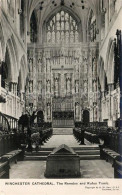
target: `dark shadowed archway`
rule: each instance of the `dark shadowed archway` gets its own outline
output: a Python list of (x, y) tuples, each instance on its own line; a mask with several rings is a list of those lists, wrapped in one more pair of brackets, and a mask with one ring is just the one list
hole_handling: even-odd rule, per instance
[(86, 125), (90, 122), (90, 115), (88, 110), (84, 110), (83, 113), (83, 124)]

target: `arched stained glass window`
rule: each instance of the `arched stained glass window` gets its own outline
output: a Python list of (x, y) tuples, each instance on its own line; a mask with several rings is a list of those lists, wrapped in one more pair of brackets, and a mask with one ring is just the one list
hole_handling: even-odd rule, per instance
[(47, 43), (59, 43), (63, 42), (68, 43), (78, 43), (79, 41), (79, 30), (77, 22), (70, 14), (64, 11), (60, 11), (47, 22), (46, 27), (46, 39)]

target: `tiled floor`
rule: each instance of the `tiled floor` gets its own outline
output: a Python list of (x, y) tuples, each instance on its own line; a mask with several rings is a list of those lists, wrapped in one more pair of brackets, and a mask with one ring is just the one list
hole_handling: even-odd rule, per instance
[[(44, 174), (46, 167), (46, 162), (44, 161), (21, 161), (23, 162), (18, 162), (18, 163), (13, 165), (10, 170), (10, 179), (45, 179)], [(114, 170), (110, 164), (102, 160), (85, 160), (80, 162), (81, 178), (113, 178), (114, 176)]]

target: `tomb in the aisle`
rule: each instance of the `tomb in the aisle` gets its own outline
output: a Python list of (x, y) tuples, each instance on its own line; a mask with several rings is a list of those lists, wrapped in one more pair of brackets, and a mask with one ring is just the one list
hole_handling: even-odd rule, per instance
[(59, 147), (54, 149), (52, 153), (50, 153), (50, 154), (47, 158), (46, 166), (45, 177), (55, 178), (68, 178), (79, 177), (80, 175), (80, 159), (78, 155), (78, 154), (75, 153), (74, 150), (66, 145), (62, 144), (64, 145), (59, 146)]

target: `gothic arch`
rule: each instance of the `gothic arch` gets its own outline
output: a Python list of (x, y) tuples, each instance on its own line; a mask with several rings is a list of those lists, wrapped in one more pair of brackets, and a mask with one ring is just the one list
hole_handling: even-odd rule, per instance
[[(12, 75), (12, 79), (15, 83), (17, 81), (17, 77), (18, 73), (17, 64), (15, 51), (12, 41), (11, 37), (7, 42), (7, 45), (9, 50), (11, 61), (12, 73), (11, 77)], [(16, 71), (16, 75), (15, 73)]]
[[(46, 26), (47, 22), (51, 20), (58, 12), (63, 11), (67, 13), (76, 21), (77, 21), (79, 29), (79, 35), (80, 35), (79, 39), (81, 42), (83, 38), (82, 27), (82, 23), (80, 19), (76, 13), (75, 12), (71, 12), (73, 11), (69, 8), (65, 6), (61, 7), (60, 6), (58, 7), (52, 11), (47, 16), (45, 13), (45, 18), (43, 18), (42, 24), (43, 22), (42, 29), (42, 35), (44, 40), (45, 38), (45, 36), (44, 36), (46, 32)], [(41, 29), (41, 26), (40, 27)]]
[(12, 33), (11, 39), (15, 53), (15, 57), (18, 70), (19, 68), (19, 57), (18, 52), (19, 50), (17, 46), (16, 41), (13, 34)]
[(12, 80), (12, 70), (13, 72), (12, 67), (12, 63), (11, 58), (10, 51), (8, 46), (6, 46), (6, 49), (4, 61), (2, 61), (2, 64), (0, 68), (1, 76), (1, 84), (3, 88), (6, 88), (7, 85), (9, 88), (9, 84)]
[(37, 7), (40, 2), (40, 0), (36, 0), (36, 3), (35, 1), (31, 3), (30, 7), (29, 5), (28, 5), (30, 9), (30, 11), (28, 15), (29, 22), (30, 24), (30, 20), (32, 13), (36, 7)]
[(10, 61), (9, 74), (10, 81), (14, 81), (14, 77), (15, 77), (14, 73), (16, 69), (14, 69), (14, 58), (13, 60), (14, 54), (12, 52), (12, 47), (10, 39), (7, 41), (6, 48), (6, 52), (7, 50), (9, 55)]
[(29, 23), (31, 25), (29, 25), (30, 39), (31, 42), (37, 42), (38, 36), (38, 29), (37, 20), (38, 22), (37, 18), (36, 13), (34, 10), (31, 15)]
[(83, 122), (85, 125), (89, 125), (88, 124), (90, 121), (90, 113), (88, 109), (84, 109), (86, 110), (83, 110), (82, 119), (83, 117)]
[[(90, 34), (89, 36), (90, 31), (89, 33), (90, 28), (89, 30), (91, 19), (92, 21), (92, 14), (96, 20), (96, 17), (96, 16), (93, 10), (91, 9), (89, 9), (87, 20), (86, 28), (87, 32), (86, 36), (88, 36), (86, 38), (88, 42), (90, 39)], [(96, 22), (97, 22), (98, 21), (96, 21)], [(97, 24), (96, 25), (97, 27)]]
[[(2, 25), (0, 22), (0, 36), (1, 48), (0, 47), (1, 51), (1, 57), (4, 58), (5, 54), (6, 45), (3, 32)], [(1, 60), (3, 60), (2, 58)]]
[(43, 20), (43, 24), (52, 18), (53, 18), (54, 15), (60, 11), (64, 11), (68, 13), (74, 18), (76, 18), (74, 19), (80, 23), (81, 21), (78, 15), (69, 8), (65, 6), (61, 7), (62, 6), (59, 6), (52, 11), (46, 15), (45, 13), (45, 18)]
[(114, 38), (110, 38), (108, 45), (106, 57), (106, 62), (105, 66), (106, 70), (106, 74), (108, 79), (108, 83), (113, 83), (114, 81)]

